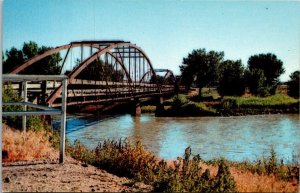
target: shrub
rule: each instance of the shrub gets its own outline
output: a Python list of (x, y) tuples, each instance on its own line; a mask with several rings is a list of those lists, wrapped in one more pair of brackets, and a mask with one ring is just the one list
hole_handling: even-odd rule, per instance
[(200, 166), (201, 159), (199, 155), (194, 156), (191, 159), (191, 149), (189, 146), (185, 151), (184, 158), (179, 157), (177, 161), (174, 161), (174, 167), (168, 165), (166, 161), (160, 160), (150, 152), (146, 151), (139, 141), (134, 147), (126, 140), (115, 141), (107, 140), (98, 145), (94, 150), (89, 150), (77, 141), (72, 149), (71, 154), (74, 158), (78, 159), (87, 163), (92, 164), (115, 174), (133, 178), (138, 181), (141, 181), (154, 187), (154, 191), (160, 192), (164, 191), (169, 192), (199, 192), (203, 191), (207, 192), (220, 191), (232, 192), (236, 191), (235, 183), (229, 172), (227, 165), (224, 163), (220, 164), (218, 175), (215, 177), (210, 175), (209, 169), (204, 172)]
[[(50, 127), (45, 120), (40, 117), (36, 116), (27, 116), (27, 121), (26, 125), (29, 130), (39, 131), (43, 129), (48, 130), (49, 132)], [(10, 83), (5, 87), (3, 87), (2, 95), (4, 104), (5, 103), (10, 102), (20, 102), (22, 101), (22, 97), (18, 95), (19, 94), (15, 91), (14, 91)], [(9, 116), (7, 117), (3, 117), (3, 119), (4, 123), (14, 128), (20, 129), (22, 125), (22, 117), (18, 116)], [(23, 110), (23, 106), (21, 105), (4, 105), (3, 107), (3, 111), (21, 111)]]
[(178, 110), (184, 105), (188, 103), (188, 100), (185, 95), (177, 94), (179, 95), (175, 95), (173, 99), (172, 107), (174, 110)]
[[(2, 99), (3, 103), (14, 102), (21, 102), (22, 100), (22, 99), (13, 89), (11, 85), (12, 84), (7, 84), (7, 85), (2, 87)], [(3, 121), (8, 125), (12, 126), (12, 125), (16, 126), (21, 127), (21, 117), (11, 116), (5, 116), (4, 118), (3, 116)], [(22, 110), (22, 106), (20, 105), (3, 105), (2, 110), (3, 111), (20, 111)]]

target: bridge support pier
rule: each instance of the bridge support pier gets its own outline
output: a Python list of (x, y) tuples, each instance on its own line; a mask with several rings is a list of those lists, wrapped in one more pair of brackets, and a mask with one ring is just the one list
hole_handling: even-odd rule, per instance
[(136, 116), (141, 116), (141, 109), (140, 100), (138, 99), (134, 99), (134, 110), (133, 115)]
[(157, 102), (155, 115), (158, 116), (162, 115), (162, 114), (164, 111), (164, 103), (163, 105), (164, 100), (162, 96), (161, 95), (158, 99), (158, 102)]

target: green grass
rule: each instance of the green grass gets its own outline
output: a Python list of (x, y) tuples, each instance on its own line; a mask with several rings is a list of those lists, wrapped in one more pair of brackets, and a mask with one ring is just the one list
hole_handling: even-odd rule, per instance
[(229, 103), (234, 106), (241, 107), (267, 107), (282, 106), (286, 106), (298, 103), (300, 101), (298, 100), (283, 94), (276, 94), (276, 95), (265, 97), (224, 97), (222, 101), (223, 104), (228, 103)]
[(201, 102), (197, 102), (191, 101), (188, 99), (186, 95), (177, 95), (173, 97), (173, 101), (171, 104), (171, 108), (167, 110), (167, 113), (171, 115), (178, 116), (197, 116), (202, 115), (202, 116), (206, 115), (213, 116), (217, 114), (217, 111), (214, 109), (206, 106), (205, 103)]
[(143, 106), (141, 107), (142, 113), (155, 113), (156, 109), (156, 106), (150, 105), (146, 105), (148, 106)]

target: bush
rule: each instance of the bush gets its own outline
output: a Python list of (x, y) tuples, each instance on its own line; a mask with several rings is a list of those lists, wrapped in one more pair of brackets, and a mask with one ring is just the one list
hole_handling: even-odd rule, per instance
[(173, 99), (173, 103), (172, 103), (170, 108), (166, 109), (166, 111), (167, 115), (176, 116), (195, 116), (204, 115), (213, 116), (217, 114), (216, 110), (211, 108), (208, 108), (204, 103), (194, 102), (188, 100), (185, 95), (176, 95)]
[[(2, 99), (3, 103), (14, 102), (20, 102), (22, 101), (22, 97), (19, 96), (13, 89), (11, 85), (12, 84), (7, 84), (7, 86), (2, 86)], [(20, 129), (22, 122), (20, 121), (22, 121), (21, 117), (11, 116), (6, 116), (4, 117), (3, 118), (3, 122), (8, 125), (13, 126), (11, 125), (18, 126)], [(20, 111), (23, 109), (21, 105), (3, 105), (2, 110), (3, 111)]]
[(126, 140), (113, 141), (107, 140), (98, 145), (94, 150), (89, 150), (77, 141), (72, 149), (71, 154), (74, 158), (99, 167), (115, 174), (133, 178), (138, 181), (141, 181), (154, 187), (154, 191), (161, 192), (209, 192), (221, 191), (230, 192), (236, 191), (235, 183), (229, 172), (228, 166), (224, 163), (220, 163), (217, 177), (211, 176), (209, 169), (203, 172), (200, 166), (201, 159), (199, 155), (197, 155), (191, 158), (191, 149), (189, 146), (185, 151), (184, 158), (179, 157), (177, 161), (174, 161), (174, 167), (168, 165), (164, 160), (160, 160), (150, 152), (146, 151), (139, 141), (134, 147)]
[[(34, 116), (27, 116), (27, 121), (26, 125), (29, 130), (39, 131), (43, 129), (48, 130), (49, 132), (50, 127), (45, 120), (40, 117)], [(3, 87), (2, 94), (3, 103), (14, 102), (22, 102), (22, 97), (18, 95), (18, 93), (14, 91), (10, 83), (5, 87)], [(18, 116), (9, 116), (7, 117), (3, 117), (3, 119), (4, 123), (14, 128), (20, 129), (22, 126), (22, 117)], [(21, 111), (23, 110), (23, 106), (21, 105), (4, 105), (3, 107), (3, 111)]]
[(177, 94), (179, 95), (175, 95), (173, 98), (172, 108), (175, 110), (177, 110), (181, 109), (182, 106), (188, 103), (188, 100), (185, 95)]

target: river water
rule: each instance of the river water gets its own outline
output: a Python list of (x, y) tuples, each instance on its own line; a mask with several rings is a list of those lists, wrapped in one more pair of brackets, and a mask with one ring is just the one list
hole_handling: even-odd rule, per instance
[(300, 124), (298, 115), (264, 115), (229, 117), (156, 117), (153, 115), (145, 114), (140, 117), (135, 117), (126, 114), (126, 115), (111, 116), (98, 119), (71, 117), (67, 118), (67, 137), (72, 144), (77, 139), (90, 148), (96, 147), (98, 143), (106, 139), (115, 139), (115, 140), (127, 138), (133, 143), (141, 141), (145, 148), (153, 152), (158, 156), (165, 159), (175, 159), (179, 156), (182, 156), (185, 148), (191, 146), (193, 154), (199, 154), (204, 160), (223, 157), (235, 161), (241, 161), (245, 160), (252, 161), (268, 156), (271, 148), (274, 148), (279, 158), (287, 162), (292, 161), (292, 155), (300, 155)]

